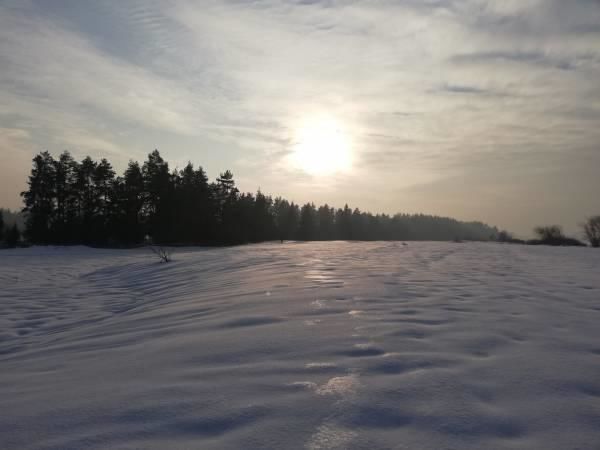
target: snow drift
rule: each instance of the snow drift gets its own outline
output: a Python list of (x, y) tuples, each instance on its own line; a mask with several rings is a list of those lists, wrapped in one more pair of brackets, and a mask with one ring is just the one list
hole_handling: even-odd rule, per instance
[(161, 264), (146, 250), (95, 250), (81, 247), (20, 249), (0, 252), (0, 449), (163, 449), (220, 448), (517, 449), (600, 449), (600, 252), (584, 248), (548, 248), (487, 244), (322, 242), (256, 245), (223, 249), (177, 249), (172, 263)]

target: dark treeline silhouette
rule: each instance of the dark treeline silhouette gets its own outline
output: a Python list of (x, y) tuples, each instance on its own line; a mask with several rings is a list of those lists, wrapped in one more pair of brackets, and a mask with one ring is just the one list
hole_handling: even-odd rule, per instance
[[(557, 225), (546, 225), (544, 226), (537, 226), (532, 230), (537, 238), (526, 240), (516, 238), (510, 233), (503, 230), (498, 232), (497, 237), (498, 242), (507, 243), (533, 245), (564, 246), (585, 246), (586, 244), (577, 238), (571, 237), (565, 235), (561, 226)], [(585, 239), (589, 242), (592, 247), (600, 247), (600, 216), (595, 216), (590, 218), (584, 223), (581, 226), (584, 232)]]
[(528, 244), (533, 245), (569, 246), (585, 246), (585, 244), (577, 239), (572, 237), (565, 236), (562, 229), (559, 225), (550, 225), (548, 226), (538, 226), (534, 228), (534, 232), (537, 237), (537, 239), (527, 241)]
[(4, 223), (5, 227), (11, 227), (16, 224), (19, 229), (22, 230), (24, 229), (24, 225), (23, 214), (18, 211), (11, 211), (10, 209), (0, 208), (0, 214)]
[(211, 183), (202, 167), (195, 168), (190, 162), (181, 170), (172, 170), (156, 149), (142, 164), (131, 161), (122, 176), (117, 176), (111, 164), (105, 159), (95, 161), (88, 157), (79, 162), (65, 151), (56, 160), (46, 151), (35, 156), (28, 183), (29, 189), (21, 194), (25, 204), (25, 234), (30, 243), (41, 244), (131, 245), (141, 243), (148, 237), (155, 243), (170, 244), (235, 244), (273, 240), (486, 240), (496, 239), (497, 229), (478, 222), (461, 222), (453, 219), (423, 215), (375, 215), (348, 208), (336, 209), (326, 205), (317, 207), (312, 202), (301, 206), (278, 197), (272, 198), (259, 191), (255, 194), (239, 192), (231, 171), (226, 171)]
[(0, 248), (7, 247), (15, 247), (21, 242), (21, 233), (17, 224), (18, 220), (18, 215), (12, 213), (8, 210), (4, 210), (0, 208)]

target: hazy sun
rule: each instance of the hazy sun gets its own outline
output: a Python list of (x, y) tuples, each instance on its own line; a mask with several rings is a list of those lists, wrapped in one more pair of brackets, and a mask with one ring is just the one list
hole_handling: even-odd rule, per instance
[(351, 165), (351, 143), (341, 124), (333, 118), (328, 116), (319, 116), (306, 120), (299, 126), (296, 134), (293, 158), (295, 165), (307, 172), (313, 174), (328, 174), (349, 169)]

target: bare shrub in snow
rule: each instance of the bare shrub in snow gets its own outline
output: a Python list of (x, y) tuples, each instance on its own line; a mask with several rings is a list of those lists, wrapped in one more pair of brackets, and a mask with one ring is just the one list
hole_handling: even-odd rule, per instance
[(600, 214), (599, 216), (595, 216), (588, 219), (583, 225), (584, 232), (587, 239), (592, 247), (600, 247)]
[(558, 242), (565, 238), (561, 227), (557, 225), (552, 225), (548, 226), (541, 226), (535, 227), (534, 232), (542, 242), (547, 242), (549, 243), (554, 242)]
[(171, 261), (172, 259), (172, 252), (166, 248), (161, 246), (157, 246), (151, 245), (149, 247), (154, 254), (158, 257), (161, 263), (167, 263)]
[(534, 228), (534, 232), (539, 239), (527, 241), (528, 244), (538, 245), (540, 244), (558, 246), (585, 246), (585, 244), (574, 238), (565, 236), (560, 226), (556, 225), (552, 225), (548, 226), (539, 226)]

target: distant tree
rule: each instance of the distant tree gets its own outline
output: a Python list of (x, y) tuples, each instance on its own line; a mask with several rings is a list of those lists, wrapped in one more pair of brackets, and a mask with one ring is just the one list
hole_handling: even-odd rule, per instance
[(275, 228), (274, 233), (276, 238), (282, 240), (280, 241), (295, 239), (297, 234), (299, 219), (299, 209), (297, 205), (279, 197), (274, 200), (273, 209)]
[(175, 232), (179, 242), (184, 242), (191, 243), (197, 240), (197, 228), (199, 227), (198, 214), (196, 202), (196, 174), (192, 163), (188, 162), (184, 169), (179, 172), (176, 195), (177, 201), (177, 221), (175, 225)]
[(215, 200), (220, 210), (222, 209), (224, 204), (231, 201), (232, 198), (236, 196), (239, 192), (235, 186), (235, 182), (231, 171), (228, 170), (223, 173), (217, 178), (216, 183), (213, 187)]
[(114, 220), (117, 205), (116, 204), (117, 200), (114, 194), (115, 172), (109, 162), (105, 159), (102, 159), (96, 166), (92, 176), (94, 185), (93, 236), (93, 241), (97, 243), (101, 242), (104, 243), (108, 241), (111, 233), (111, 225)]
[[(239, 190), (235, 187), (235, 183), (232, 172), (227, 170), (218, 177), (215, 183), (211, 186), (211, 190), (215, 204), (215, 224), (217, 231), (217, 240), (223, 243), (235, 243), (240, 242), (240, 237), (235, 234), (240, 225), (239, 218), (242, 213), (242, 205), (238, 205), (239, 195)], [(244, 204), (248, 204), (248, 199), (244, 199)]]
[(494, 240), (498, 242), (505, 243), (520, 244), (524, 244), (528, 243), (524, 240), (516, 238), (513, 234), (505, 230), (500, 230), (490, 236), (490, 240)]
[(123, 177), (116, 180), (115, 185), (117, 192), (118, 215), (115, 224), (115, 234), (121, 242), (134, 243), (138, 243), (142, 241), (144, 234), (143, 225), (142, 210), (145, 198), (144, 181), (141, 167), (138, 162), (130, 161), (124, 173)]
[(252, 213), (252, 225), (251, 242), (259, 242), (272, 239), (275, 234), (275, 221), (273, 209), (273, 202), (272, 198), (263, 194), (259, 189), (254, 198), (254, 205)]
[(12, 248), (17, 246), (20, 240), (21, 236), (21, 234), (16, 224), (12, 225), (14, 226), (9, 227), (6, 234), (6, 239), (5, 239), (7, 246)]
[(255, 199), (251, 193), (245, 193), (231, 198), (231, 201), (226, 204), (224, 226), (225, 233), (223, 242), (229, 244), (237, 244), (251, 242), (256, 242), (255, 237), (258, 233), (257, 226), (257, 218), (254, 213)]
[(20, 193), (24, 200), (24, 205), (23, 212), (27, 214), (26, 233), (31, 242), (39, 244), (49, 244), (52, 240), (51, 227), (55, 218), (55, 198), (56, 194), (55, 189), (56, 164), (52, 156), (46, 151), (35, 156), (33, 160), (33, 166), (28, 182), (29, 190)]
[(583, 225), (584, 232), (587, 239), (592, 247), (600, 247), (600, 214), (599, 216), (595, 216), (588, 219)]
[(9, 209), (0, 208), (0, 210), (2, 213), (4, 221), (4, 225), (5, 229), (10, 226), (16, 223), (21, 231), (25, 229), (25, 221), (24, 214), (19, 211), (12, 211)]
[(111, 200), (111, 191), (113, 188), (115, 173), (111, 165), (104, 157), (96, 167), (93, 176), (94, 186), (96, 190), (96, 195), (97, 203), (96, 208), (99, 215), (106, 219), (110, 216)]
[(301, 208), (300, 212), (299, 227), (298, 231), (299, 239), (307, 241), (316, 239), (318, 235), (318, 230), (317, 213), (315, 205), (311, 203), (307, 203)]
[(289, 202), (281, 197), (276, 197), (273, 203), (273, 210), (275, 229), (275, 234), (276, 238), (282, 241), (286, 238), (285, 233), (284, 227), (285, 221), (285, 216), (289, 207)]
[(337, 231), (337, 239), (348, 240), (353, 239), (352, 232), (352, 211), (346, 203), (343, 209), (337, 209), (336, 214), (335, 220)]
[(561, 227), (557, 225), (552, 225), (548, 226), (538, 226), (534, 228), (534, 233), (542, 242), (550, 244), (554, 243), (558, 243), (562, 241), (565, 237)]
[(356, 207), (352, 213), (351, 220), (351, 238), (355, 240), (366, 240), (368, 235), (367, 230), (367, 225), (368, 215), (363, 213)]
[(97, 163), (88, 156), (78, 165), (75, 186), (77, 193), (77, 203), (78, 215), (79, 233), (78, 238), (80, 242), (88, 244), (93, 242), (94, 236), (93, 232), (96, 212), (96, 207), (98, 203), (96, 196), (99, 192), (95, 189), (94, 176), (96, 171)]
[(171, 209), (175, 206), (172, 201), (173, 199), (173, 190), (172, 179), (168, 164), (161, 156), (158, 150), (154, 150), (143, 164), (142, 170), (146, 200), (145, 203), (145, 210), (148, 220), (148, 232), (156, 241), (163, 242), (169, 241), (170, 229), (173, 225), (171, 214)]
[(210, 218), (213, 214), (210, 198), (208, 179), (202, 167), (195, 170), (192, 163), (189, 161), (185, 168), (179, 172), (176, 195), (177, 199), (177, 218), (176, 229), (177, 241), (191, 243), (200, 243), (209, 241), (209, 235), (211, 231), (211, 223)]
[(5, 226), (4, 221), (3, 212), (4, 211), (0, 210), (0, 241), (1, 243), (4, 239), (4, 228)]
[(318, 233), (318, 240), (329, 240), (334, 239), (335, 235), (335, 214), (334, 209), (325, 204), (325, 205), (319, 207), (317, 211)]
[(148, 207), (154, 214), (160, 205), (161, 196), (164, 196), (168, 188), (168, 186), (170, 175), (168, 163), (162, 158), (158, 150), (154, 150), (152, 153), (148, 154), (148, 158), (143, 165), (142, 171), (144, 182), (144, 186), (148, 199)]
[(210, 242), (213, 238), (215, 233), (215, 206), (210, 187), (206, 173), (202, 167), (198, 167), (194, 173), (194, 229), (196, 233), (196, 241), (202, 243)]
[(76, 188), (78, 169), (78, 163), (74, 160), (69, 152), (65, 151), (59, 157), (59, 159), (54, 161), (55, 173), (56, 216), (54, 221), (52, 230), (53, 236), (53, 241), (60, 243), (65, 243), (72, 242), (74, 238), (74, 232), (77, 226), (78, 215), (77, 202), (77, 192)]

